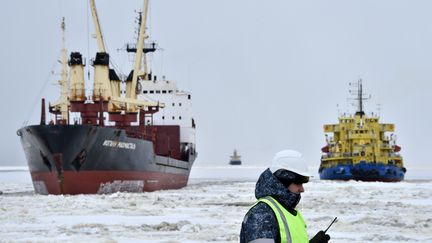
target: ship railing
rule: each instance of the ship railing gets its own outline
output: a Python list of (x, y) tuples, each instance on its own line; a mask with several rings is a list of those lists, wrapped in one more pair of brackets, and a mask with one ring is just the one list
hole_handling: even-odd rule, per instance
[(374, 139), (377, 137), (374, 134), (370, 133), (351, 133), (353, 134), (349, 134), (348, 137), (350, 139)]
[(341, 153), (343, 152), (330, 152), (326, 154), (321, 155), (323, 156), (321, 157), (325, 159), (328, 158), (335, 158), (340, 157), (344, 158), (348, 157), (352, 157), (352, 153), (347, 152)]
[(339, 125), (337, 124), (327, 124), (325, 125), (324, 126), (324, 132), (326, 133), (335, 132), (339, 132), (340, 130)]
[(323, 158), (343, 157), (356, 157), (360, 156), (360, 153), (355, 153), (345, 152), (341, 153), (343, 152), (330, 152), (321, 156), (323, 156)]
[(380, 146), (382, 147), (380, 148), (385, 149), (392, 149), (392, 146), (387, 144), (384, 144)]
[(397, 158), (401, 159), (402, 157), (400, 154), (396, 153), (390, 153), (390, 157)]
[(151, 141), (153, 137), (152, 134), (147, 134), (140, 131), (128, 130), (126, 130), (126, 132), (128, 136), (129, 137), (141, 139), (147, 140)]

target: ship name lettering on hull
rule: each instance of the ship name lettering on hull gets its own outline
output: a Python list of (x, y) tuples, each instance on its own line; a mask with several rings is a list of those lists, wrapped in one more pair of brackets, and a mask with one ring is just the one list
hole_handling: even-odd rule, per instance
[(109, 147), (118, 148), (126, 149), (135, 150), (136, 146), (136, 144), (135, 143), (131, 143), (121, 142), (109, 140), (105, 140), (103, 143), (103, 146)]

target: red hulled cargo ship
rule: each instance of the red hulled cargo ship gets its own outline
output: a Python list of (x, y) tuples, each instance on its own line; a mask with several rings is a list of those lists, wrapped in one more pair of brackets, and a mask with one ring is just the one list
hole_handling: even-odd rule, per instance
[(49, 105), (49, 112), (55, 117), (50, 122), (46, 122), (45, 102), (42, 98), (41, 120), (40, 124), (23, 127), (16, 132), (20, 138), (26, 157), (36, 193), (43, 194), (77, 194), (110, 193), (118, 191), (137, 192), (165, 189), (176, 189), (186, 186), (193, 163), (197, 155), (195, 148), (195, 123), (191, 115), (191, 94), (177, 89), (175, 82), (164, 79), (159, 80), (147, 70), (146, 54), (157, 50), (155, 43), (145, 44), (148, 0), (144, 0), (144, 7), (139, 19), (139, 33), (136, 44), (126, 46), (127, 51), (135, 53), (134, 67), (125, 79), (121, 80), (114, 69), (110, 68), (109, 55), (106, 51), (94, 0), (90, 0), (97, 41), (99, 49), (92, 64), (94, 69), (93, 89), (90, 94), (86, 93), (84, 74), (84, 64), (82, 56), (79, 52), (72, 52), (68, 61), (64, 40), (65, 25), (62, 21), (63, 45), (61, 59), (62, 67), (60, 81), (61, 93), (58, 102)]

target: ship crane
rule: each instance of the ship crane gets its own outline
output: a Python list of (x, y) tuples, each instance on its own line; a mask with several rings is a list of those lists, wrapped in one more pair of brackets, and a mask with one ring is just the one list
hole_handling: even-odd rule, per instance
[(100, 26), (99, 19), (97, 13), (95, 4), (94, 0), (90, 0), (90, 5), (92, 13), (92, 15), (95, 27), (95, 36), (97, 40), (99, 52), (103, 52), (106, 53), (105, 45), (104, 42)]
[[(128, 88), (126, 95), (127, 97), (132, 99), (136, 99), (137, 93), (136, 95), (136, 90), (138, 79), (138, 77), (146, 76), (147, 72), (147, 66), (145, 54), (143, 51), (145, 39), (149, 37), (145, 34), (147, 17), (148, 9), (148, 0), (145, 0), (144, 3), (143, 11), (140, 18), (140, 26), (138, 38), (138, 42), (136, 46), (136, 50), (135, 61), (132, 80), (131, 84)], [(141, 68), (143, 57), (144, 59), (144, 72)]]
[[(102, 34), (99, 20), (94, 0), (90, 0), (90, 4), (95, 30), (95, 36), (97, 40), (98, 46), (98, 51), (95, 59), (93, 63), (94, 69), (94, 76), (93, 101), (107, 101), (113, 96), (119, 96), (119, 88), (111, 87), (116, 85), (110, 82), (109, 73), (109, 55), (106, 51)], [(113, 89), (118, 91), (113, 94)], [(114, 108), (111, 105), (109, 108), (110, 109)]]
[(141, 17), (144, 21), (140, 24), (140, 29), (135, 60), (134, 73), (131, 86), (130, 84), (126, 91), (126, 98), (120, 97), (120, 84), (114, 80), (110, 80), (109, 72), (114, 72), (114, 70), (110, 71), (108, 66), (109, 62), (109, 55), (106, 50), (98, 16), (95, 4), (95, 0), (90, 0), (91, 10), (95, 28), (95, 35), (97, 40), (99, 52), (97, 54), (94, 63), (95, 71), (93, 95), (93, 100), (98, 101), (108, 101), (108, 112), (113, 113), (118, 113), (122, 111), (129, 113), (137, 113), (139, 109), (143, 109), (149, 106), (156, 106), (163, 107), (163, 105), (153, 102), (137, 100), (136, 91), (138, 77), (143, 76), (146, 72), (141, 71), (141, 61), (143, 58), (143, 52), (144, 40), (146, 37), (145, 30), (148, 5), (148, 0), (144, 0), (144, 10)]

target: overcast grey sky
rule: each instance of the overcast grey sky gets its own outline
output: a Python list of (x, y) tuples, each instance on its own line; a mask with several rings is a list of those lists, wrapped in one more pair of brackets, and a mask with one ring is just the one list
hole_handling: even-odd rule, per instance
[[(378, 112), (377, 104), (381, 104), (381, 122), (396, 123), (396, 132), (408, 170), (414, 167), (430, 167), (431, 130), (432, 46), (432, 1), (364, 0), (354, 1), (229, 0), (157, 0), (150, 3), (150, 35), (164, 50), (153, 56), (151, 66), (154, 73), (177, 81), (181, 89), (191, 90), (197, 130), (198, 164), (213, 164), (226, 165), (233, 149), (237, 148), (245, 164), (267, 163), (276, 151), (286, 148), (292, 148), (302, 151), (311, 166), (319, 166), (320, 148), (324, 145), (323, 124), (337, 122), (338, 110), (347, 110), (348, 84), (362, 77), (365, 92), (372, 95), (372, 100), (366, 104), (366, 112)], [(86, 1), (46, 0), (37, 1), (23, 0), (3, 0), (1, 4), (0, 27), (1, 69), (3, 94), (0, 98), (2, 109), (0, 151), (2, 165), (25, 165), (25, 160), (16, 131), (27, 119), (31, 125), (39, 121), (41, 96), (54, 101), (58, 94), (58, 87), (52, 85), (60, 76), (49, 74), (60, 54), (61, 42), (59, 25), (62, 17), (66, 18), (67, 47), (69, 51), (80, 51), (87, 59), (93, 58), (97, 47), (95, 39), (89, 38), (88, 33), (94, 32)], [(134, 40), (136, 11), (142, 8), (142, 0), (115, 1), (111, 0), (96, 0), (103, 32), (111, 58), (123, 73), (129, 73), (131, 58), (116, 50)], [(53, 70), (59, 71), (59, 64)]]

